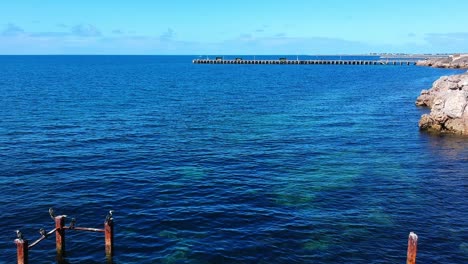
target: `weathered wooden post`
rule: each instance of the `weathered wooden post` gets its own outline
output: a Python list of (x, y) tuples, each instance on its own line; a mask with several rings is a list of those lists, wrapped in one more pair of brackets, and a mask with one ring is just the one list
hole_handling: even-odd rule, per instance
[(407, 264), (414, 264), (416, 263), (417, 245), (418, 236), (414, 233), (412, 232), (410, 232), (408, 239), (407, 261)]
[(65, 255), (65, 228), (64, 230), (66, 216), (62, 215), (60, 216), (56, 216), (54, 217), (55, 223), (56, 233), (56, 240), (57, 260), (59, 260), (60, 261), (64, 259)]
[(15, 243), (17, 246), (17, 264), (28, 264), (28, 241), (24, 239), (20, 238), (16, 238), (18, 239), (15, 239)]
[(107, 216), (105, 222), (104, 222), (105, 242), (105, 247), (106, 257), (108, 261), (111, 261), (113, 256), (114, 233), (113, 215), (112, 217), (112, 215), (113, 211), (111, 210)]

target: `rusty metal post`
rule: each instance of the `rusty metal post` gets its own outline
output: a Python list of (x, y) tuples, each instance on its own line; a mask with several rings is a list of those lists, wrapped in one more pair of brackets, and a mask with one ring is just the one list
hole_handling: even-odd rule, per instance
[(408, 239), (407, 259), (407, 264), (414, 264), (416, 263), (417, 245), (418, 236), (415, 233), (411, 232), (410, 233)]
[(23, 239), (15, 239), (15, 243), (17, 246), (17, 264), (28, 264), (28, 241)]
[(107, 220), (106, 220), (104, 224), (105, 236), (105, 247), (106, 257), (108, 261), (111, 260), (112, 260), (113, 255), (114, 235), (114, 228), (113, 219), (111, 218)]
[(65, 223), (65, 219), (66, 217), (62, 215), (63, 216), (57, 216), (54, 218), (55, 222), (56, 234), (56, 244), (57, 256), (57, 260), (63, 260), (65, 256), (65, 228), (64, 230)]

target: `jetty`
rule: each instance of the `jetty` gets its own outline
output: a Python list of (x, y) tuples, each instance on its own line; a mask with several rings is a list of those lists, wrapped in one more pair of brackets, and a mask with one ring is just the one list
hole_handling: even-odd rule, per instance
[(268, 60), (247, 59), (247, 60), (241, 58), (229, 59), (225, 59), (218, 57), (214, 59), (195, 59), (191, 62), (194, 64), (247, 64), (270, 65), (394, 65), (405, 66), (416, 65), (416, 60), (355, 60), (345, 59), (335, 60), (329, 59), (307, 60), (290, 60), (283, 58)]

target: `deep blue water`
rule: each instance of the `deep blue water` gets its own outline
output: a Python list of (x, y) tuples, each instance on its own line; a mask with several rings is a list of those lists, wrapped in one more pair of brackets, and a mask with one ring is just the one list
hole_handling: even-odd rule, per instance
[[(419, 234), (418, 263), (468, 263), (468, 139), (450, 136), (432, 136), (418, 131), (417, 120), (426, 110), (415, 107), (414, 102), (420, 91), (429, 88), (438, 77), (461, 71), (404, 66), (296, 65), (194, 65), (190, 62), (197, 56), (0, 56), (0, 263), (15, 263), (14, 230), (20, 229), (31, 242), (39, 237), (38, 228), (53, 229), (53, 223), (48, 214), (48, 207), (54, 207), (57, 213), (76, 217), (78, 226), (101, 227), (108, 209), (115, 210), (115, 263), (405, 263), (409, 231)], [(105, 263), (102, 234), (67, 232), (68, 263)], [(54, 237), (30, 250), (30, 263), (55, 263)]]

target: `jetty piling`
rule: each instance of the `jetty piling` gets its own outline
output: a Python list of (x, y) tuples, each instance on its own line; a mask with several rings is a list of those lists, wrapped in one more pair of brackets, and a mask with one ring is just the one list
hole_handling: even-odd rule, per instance
[(407, 261), (407, 264), (414, 264), (416, 263), (417, 245), (418, 237), (415, 233), (411, 232), (410, 233), (408, 239)]
[(344, 59), (336, 60), (326, 60), (322, 59), (314, 60), (289, 60), (285, 58), (280, 58), (276, 60), (260, 60), (256, 59), (250, 60), (245, 60), (241, 58), (236, 58), (231, 60), (227, 60), (222, 57), (217, 57), (214, 59), (195, 59), (191, 62), (194, 64), (249, 64), (274, 65), (384, 65), (405, 66), (416, 65), (416, 61), (412, 60), (348, 60)]
[(111, 218), (106, 220), (104, 225), (105, 239), (105, 247), (106, 257), (108, 260), (112, 260), (113, 255), (114, 251), (113, 249), (114, 247), (114, 230), (113, 219)]
[(75, 227), (76, 220), (73, 218), (68, 226), (65, 225), (66, 215), (55, 216), (53, 209), (50, 207), (49, 212), (51, 217), (55, 223), (55, 228), (48, 232), (43, 229), (40, 230), (41, 237), (32, 243), (30, 245), (19, 230), (17, 232), (17, 237), (14, 241), (17, 247), (17, 264), (28, 264), (29, 250), (54, 233), (56, 236), (56, 257), (57, 263), (68, 263), (65, 259), (66, 254), (65, 247), (65, 230), (96, 232), (104, 233), (105, 247), (106, 258), (108, 263), (112, 263), (114, 243), (114, 227), (112, 211), (109, 212), (105, 220), (103, 229), (96, 228), (80, 227)]
[(54, 216), (55, 225), (56, 243), (57, 259), (64, 259), (65, 255), (65, 228), (64, 230), (66, 216), (62, 215), (58, 216)]
[[(55, 228), (48, 232), (43, 229), (40, 230), (41, 237), (31, 244), (24, 238), (21, 232), (17, 229), (17, 237), (14, 241), (17, 248), (17, 264), (28, 264), (29, 256), (29, 250), (54, 233), (56, 234), (57, 263), (68, 263), (65, 259), (65, 230), (85, 231), (94, 232), (103, 232), (105, 239), (105, 250), (107, 263), (114, 263), (112, 262), (114, 243), (114, 234), (113, 211), (111, 210), (106, 217), (103, 229), (83, 227), (75, 227), (76, 220), (73, 218), (68, 226), (65, 225), (65, 219), (68, 217), (64, 215), (54, 216), (52, 208), (49, 211), (55, 223)], [(407, 264), (416, 264), (417, 245), (418, 237), (415, 233), (410, 232), (408, 239), (407, 258)]]
[(20, 238), (15, 239), (15, 241), (17, 248), (17, 263), (20, 264), (28, 264), (28, 242), (26, 239)]

